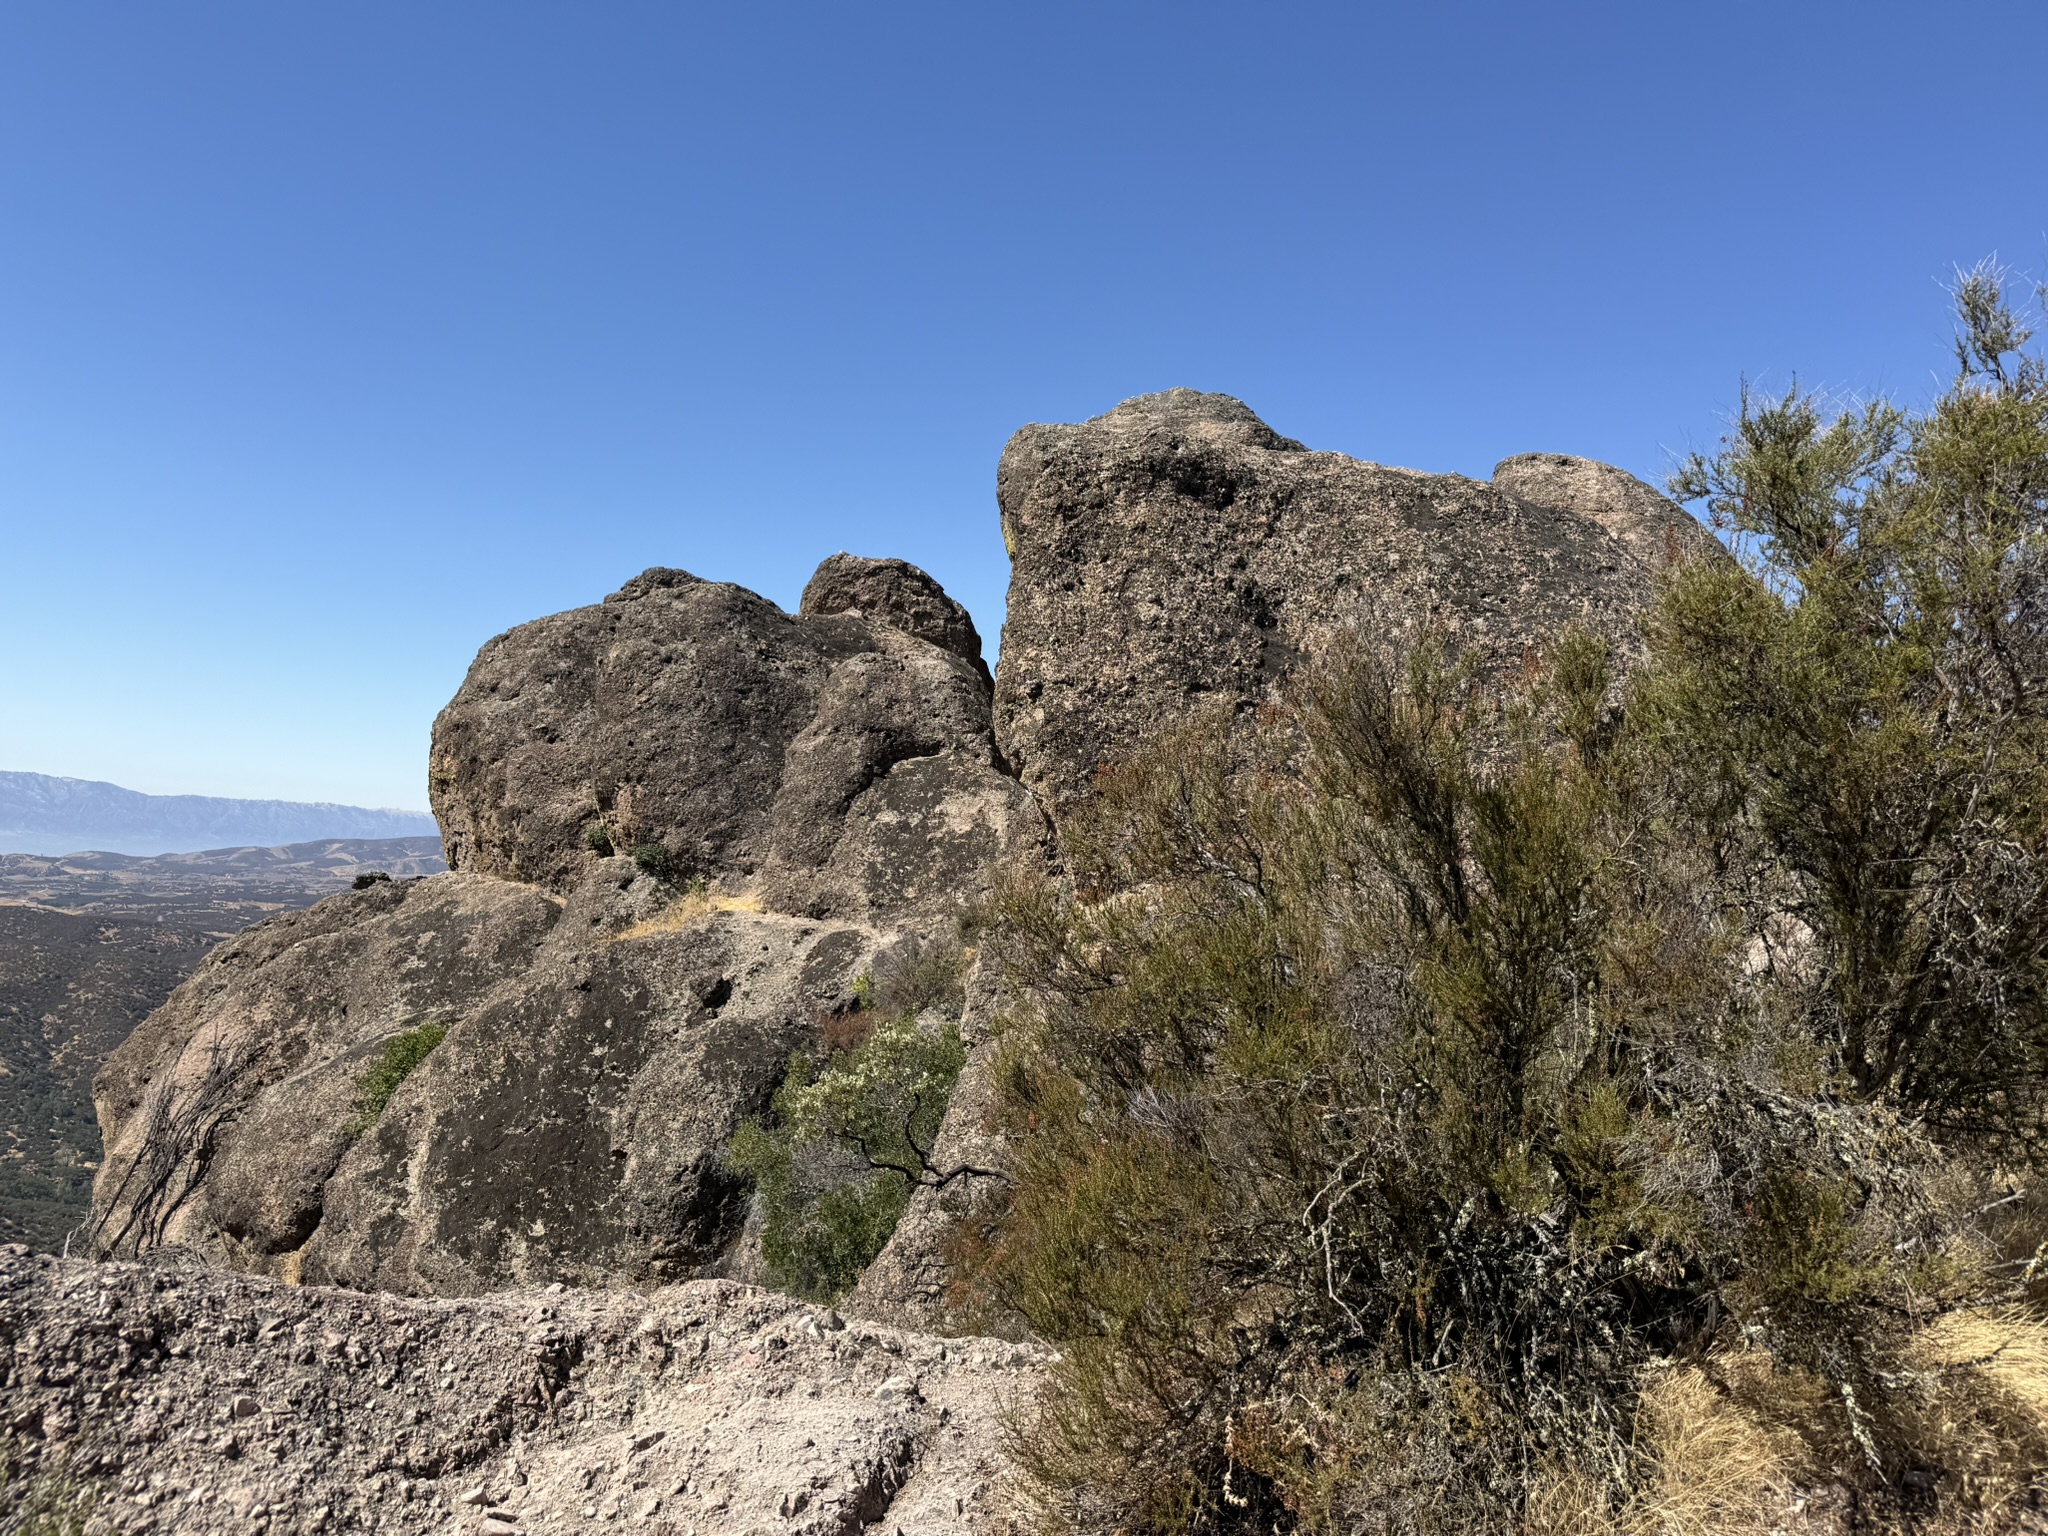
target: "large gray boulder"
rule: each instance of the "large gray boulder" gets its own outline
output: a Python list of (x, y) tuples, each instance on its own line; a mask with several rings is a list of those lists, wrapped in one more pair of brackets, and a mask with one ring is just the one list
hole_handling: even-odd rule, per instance
[(844, 555), (822, 567), (802, 615), (792, 616), (744, 588), (651, 569), (599, 604), (528, 623), (487, 643), (434, 727), (429, 786), (451, 868), (568, 891), (605, 853), (658, 848), (678, 883), (698, 879), (753, 891), (772, 909), (859, 918), (956, 903), (1000, 849), (1037, 819), (1028, 797), (997, 765), (990, 726), (988, 683), (971, 622), (926, 575), (901, 562), (864, 562), (879, 570), (848, 572)]
[[(1029, 856), (1045, 825), (1026, 791), (998, 767), (972, 623), (915, 567), (836, 556), (812, 585), (820, 611), (791, 616), (743, 589), (650, 571), (602, 605), (544, 619), (491, 641), (435, 728), (435, 792), (454, 872), (374, 885), (255, 927), (224, 946), (108, 1060), (95, 1089), (105, 1147), (91, 1232), (96, 1251), (120, 1255), (183, 1244), (221, 1263), (285, 1278), (422, 1294), (468, 1294), (521, 1283), (643, 1284), (748, 1268), (740, 1250), (750, 1192), (723, 1161), (735, 1128), (765, 1108), (795, 1050), (816, 1049), (825, 1020), (850, 1006), (858, 978), (894, 948), (944, 937), (1000, 859)], [(368, 1090), (390, 1052), (440, 1037), (382, 1103)]]
[(925, 573), (901, 559), (860, 557), (841, 552), (820, 564), (801, 595), (800, 614), (814, 616), (849, 613), (872, 618), (939, 646), (967, 661), (990, 687), (993, 683), (982, 654), (981, 640), (970, 614)]
[(1257, 703), (1340, 629), (1431, 619), (1480, 652), (1514, 658), (1578, 618), (1619, 637), (1648, 599), (1658, 565), (1713, 543), (1682, 510), (1619, 470), (1585, 460), (1538, 454), (1506, 461), (1494, 483), (1381, 466), (1307, 448), (1274, 432), (1238, 399), (1177, 389), (1133, 399), (1081, 425), (1028, 425), (1009, 440), (998, 469), (998, 498), (1013, 570), (996, 687), (996, 736), (1007, 760), (1058, 821), (1061, 807), (1086, 791), (1098, 766), (1131, 755), (1149, 731), (1205, 702)]
[[(1663, 566), (1719, 547), (1683, 510), (1615, 467), (1558, 454), (1507, 459), (1490, 482), (1383, 467), (1304, 448), (1228, 396), (1180, 390), (1133, 399), (1081, 425), (1026, 426), (1011, 439), (998, 468), (998, 496), (1013, 570), (996, 687), (996, 733), (1004, 756), (1059, 826), (1066, 807), (1088, 792), (1099, 766), (1140, 754), (1148, 734), (1205, 705), (1262, 703), (1343, 630), (1432, 621), (1479, 657), (1516, 662), (1578, 619), (1625, 644)], [(876, 1316), (928, 1329), (960, 1325), (952, 1260), (960, 1227), (982, 1219), (995, 1181), (971, 1178), (917, 1191), (890, 1242), (848, 1303)], [(1005, 1149), (991, 1131), (993, 1056), (977, 1029), (1002, 1010), (988, 977), (970, 987), (970, 1055), (938, 1145), (942, 1163), (1001, 1167)]]

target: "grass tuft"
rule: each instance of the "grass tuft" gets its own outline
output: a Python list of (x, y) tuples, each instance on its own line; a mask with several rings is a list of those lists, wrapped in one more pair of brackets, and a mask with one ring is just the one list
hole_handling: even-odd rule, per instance
[(703, 919), (716, 913), (727, 912), (759, 914), (765, 910), (763, 903), (754, 894), (718, 895), (699, 883), (652, 917), (635, 923), (611, 937), (607, 942), (616, 943), (681, 932)]

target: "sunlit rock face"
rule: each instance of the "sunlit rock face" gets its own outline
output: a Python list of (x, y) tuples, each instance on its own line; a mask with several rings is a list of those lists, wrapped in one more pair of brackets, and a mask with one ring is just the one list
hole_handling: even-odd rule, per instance
[[(795, 617), (743, 589), (657, 569), (599, 605), (539, 620), (491, 641), (435, 727), (434, 788), (453, 873), (372, 885), (250, 929), (223, 947), (108, 1060), (96, 1093), (106, 1147), (92, 1234), (99, 1250), (123, 1255), (179, 1243), (230, 1266), (295, 1279), (415, 1293), (468, 1294), (525, 1283), (651, 1283), (737, 1269), (750, 1192), (723, 1161), (734, 1129), (766, 1108), (793, 1051), (815, 1047), (823, 1021), (850, 1007), (856, 980), (898, 947), (943, 938), (1000, 861), (1033, 855), (1044, 825), (1028, 793), (997, 764), (978, 640), (964, 612), (914, 566), (838, 555), (824, 565)], [(381, 1104), (365, 1106), (363, 1086), (389, 1052), (425, 1031), (436, 1041)]]
[(1148, 732), (1205, 702), (1258, 703), (1340, 630), (1434, 619), (1468, 648), (1512, 658), (1581, 618), (1604, 634), (1625, 638), (1661, 563), (1713, 543), (1684, 511), (1615, 468), (1550, 454), (1506, 460), (1493, 482), (1386, 467), (1304, 447), (1270, 428), (1238, 399), (1180, 389), (1138, 398), (1080, 425), (1028, 425), (1011, 438), (998, 466), (998, 496), (1013, 572), (997, 677), (996, 734), (1006, 760), (1054, 815), (1088, 788), (1098, 765), (1128, 756)]

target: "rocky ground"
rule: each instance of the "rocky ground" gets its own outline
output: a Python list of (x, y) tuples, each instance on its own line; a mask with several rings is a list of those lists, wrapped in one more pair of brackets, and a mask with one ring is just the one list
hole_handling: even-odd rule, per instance
[(459, 1532), (513, 1536), (612, 1529), (834, 1536), (866, 1530), (937, 1536), (1001, 1527), (1016, 1505), (1000, 1456), (1002, 1413), (1034, 1388), (1041, 1353), (1003, 1341), (923, 1336), (848, 1320), (833, 1311), (727, 1281), (702, 1281), (646, 1292), (521, 1291), (456, 1302), (290, 1286), (197, 1265), (171, 1251), (142, 1264), (93, 1264), (0, 1248), (0, 1378), (11, 1479), (0, 1495), (0, 1526), (23, 1519), (28, 1500), (97, 1499), (94, 1528), (112, 1533)]

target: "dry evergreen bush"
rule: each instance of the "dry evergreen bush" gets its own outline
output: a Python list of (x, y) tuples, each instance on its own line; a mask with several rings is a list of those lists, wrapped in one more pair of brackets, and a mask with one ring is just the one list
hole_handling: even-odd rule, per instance
[(1747, 536), (1746, 567), (1710, 562), (1674, 571), (1627, 680), (1593, 636), (1574, 632), (1516, 678), (1482, 674), (1425, 627), (1338, 649), (1282, 709), (1195, 721), (1104, 778), (1069, 838), (1067, 876), (1009, 881), (984, 931), (1025, 1004), (1007, 1024), (998, 1081), (1015, 1182), (977, 1264), (989, 1285), (1061, 1351), (1052, 1385), (1016, 1440), (1050, 1526), (1077, 1531), (1731, 1531), (1767, 1529), (1796, 1488), (1838, 1484), (1859, 1521), (1990, 1528), (2048, 1492), (2040, 1325), (2021, 1306), (2029, 1254), (2011, 1246), (2042, 1131), (2048, 905), (2040, 879), (2044, 799), (2038, 545), (2048, 514), (2048, 387), (1990, 273), (1961, 285), (1963, 375), (1927, 416), (1875, 410), (1831, 423), (1798, 397), (1745, 411), (1731, 442), (1679, 478)]

